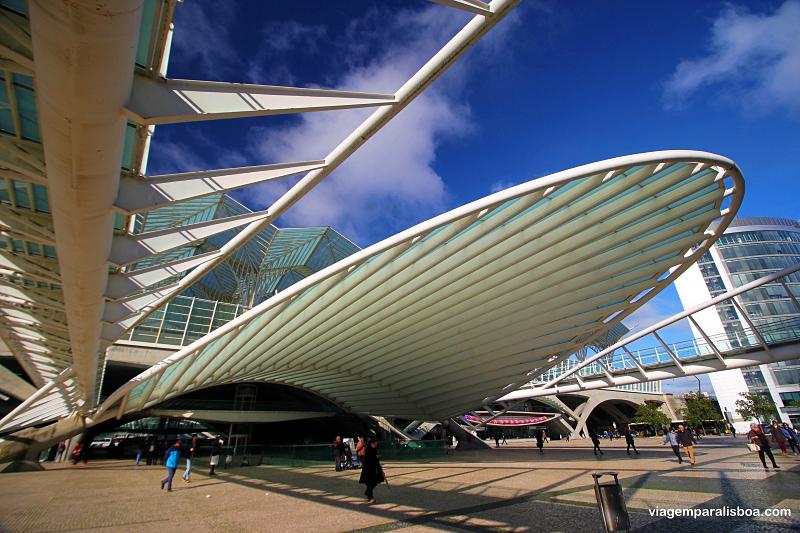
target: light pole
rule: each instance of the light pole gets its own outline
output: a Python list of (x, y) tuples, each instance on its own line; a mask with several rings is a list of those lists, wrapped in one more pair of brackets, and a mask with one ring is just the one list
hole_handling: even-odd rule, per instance
[(700, 395), (702, 394), (701, 387), (701, 382), (698, 376), (693, 376), (698, 382), (698, 395)]

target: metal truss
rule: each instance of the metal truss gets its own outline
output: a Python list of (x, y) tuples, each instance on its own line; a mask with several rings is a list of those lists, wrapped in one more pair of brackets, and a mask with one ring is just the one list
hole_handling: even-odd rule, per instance
[[(709, 153), (680, 151), (640, 154), (582, 166), (514, 187), (439, 216), (359, 252), (295, 284), (146, 371), (111, 395), (93, 416), (100, 417), (145, 409), (185, 392), (224, 383), (267, 381), (303, 387), (359, 413), (429, 420), (444, 419), (497, 400), (510, 382), (530, 379), (531, 371), (540, 373), (600, 337), (671, 282), (708, 249), (731, 221), (741, 201), (743, 181), (734, 162)], [(13, 413), (3, 423), (13, 425)]]
[[(192, 80), (175, 80), (166, 77), (175, 0), (158, 0), (151, 20), (142, 20), (142, 2), (121, 0), (99, 9), (96, 2), (79, 0), (68, 5), (34, 0), (27, 4), (28, 17), (0, 8), (0, 65), (10, 85), (13, 73), (36, 77), (38, 122), (47, 146), (25, 140), (13, 91), (8, 92), (17, 134), (0, 138), (0, 176), (47, 187), (52, 215), (39, 227), (39, 214), (20, 213), (16, 205), (0, 211), (0, 237), (9, 241), (3, 252), (2, 268), (11, 269), (16, 287), (0, 288), (0, 312), (26, 323), (2, 331), (10, 347), (39, 387), (70, 369), (70, 379), (61, 381), (57, 390), (67, 390), (61, 408), (48, 411), (52, 420), (74, 411), (86, 415), (97, 403), (106, 347), (155, 310), (203, 278), (311, 190), (392, 119), (517, 5), (520, 0), (496, 0), (490, 4), (457, 1), (478, 14), (393, 95)], [(147, 155), (154, 125), (365, 107), (378, 109), (328, 154), (316, 160), (152, 176), (145, 175)], [(289, 191), (264, 211), (144, 233), (136, 231), (136, 217), (166, 206), (173, 206), (212, 194), (297, 174), (306, 174)], [(139, 269), (136, 264), (145, 259), (158, 258), (231, 229), (242, 229), (217, 252)], [(21, 239), (39, 246), (55, 246), (59, 260), (46, 256), (47, 266), (14, 246)], [(131, 127), (135, 133), (129, 168), (121, 172), (119, 157)], [(151, 37), (142, 60), (136, 53), (140, 24), (149, 26)], [(49, 279), (59, 296), (39, 293), (41, 278)], [(80, 60), (102, 47), (103, 55)], [(171, 285), (161, 286), (170, 276), (180, 279)], [(7, 182), (7, 189), (13, 194), (14, 184)], [(72, 37), (80, 27), (80, 38)]]
[[(36, 386), (41, 386), (55, 377), (70, 365), (69, 343), (67, 339), (63, 297), (60, 292), (60, 281), (57, 262), (45, 252), (56, 244), (51, 217), (36, 210), (34, 188), (47, 184), (42, 145), (26, 137), (18, 93), (29, 89), (18, 84), (19, 79), (33, 75), (32, 43), (28, 21), (24, 16), (6, 9), (0, 9), (0, 71), (3, 76), (11, 120), (10, 131), (0, 132), (0, 178), (9, 198), (0, 205), (0, 320), (0, 337)], [(28, 389), (14, 385), (16, 391)]]
[[(551, 380), (539, 383), (532, 383), (501, 398), (504, 402), (517, 401), (532, 398), (674, 378), (794, 359), (800, 355), (800, 317), (761, 322), (747, 313), (742, 296), (767, 284), (781, 284), (800, 315), (800, 302), (785, 280), (800, 270), (800, 263), (780, 271), (763, 277), (668, 318), (593, 355)], [(705, 310), (726, 302), (733, 304), (746, 325), (738, 335), (707, 333), (694, 317)], [(666, 343), (659, 331), (687, 318), (697, 338), (679, 343)], [(635, 350), (629, 347), (649, 336), (655, 346), (647, 350)]]

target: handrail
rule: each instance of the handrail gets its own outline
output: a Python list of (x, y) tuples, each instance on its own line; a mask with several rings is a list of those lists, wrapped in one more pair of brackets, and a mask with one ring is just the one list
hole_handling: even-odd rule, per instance
[(612, 354), (618, 349), (665, 327), (712, 306), (735, 297), (743, 293), (771, 282), (775, 281), (800, 270), (800, 263), (763, 277), (704, 302), (657, 323), (627, 338), (620, 341), (600, 352), (589, 357), (574, 367), (546, 383), (537, 389), (549, 389), (566, 378), (597, 360), (607, 355)]

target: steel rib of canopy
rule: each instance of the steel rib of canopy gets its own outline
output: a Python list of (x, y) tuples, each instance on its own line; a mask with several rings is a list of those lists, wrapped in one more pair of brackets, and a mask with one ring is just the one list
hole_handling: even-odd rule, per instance
[[(170, 300), (200, 282), (211, 292), (225, 293), (237, 272), (222, 272), (245, 254), (239, 248), (269, 232), (271, 221), (281, 215), (375, 134), (517, 5), (520, 0), (497, 0), (472, 19), (393, 94), (383, 94), (195, 80), (179, 80), (166, 78), (175, 0), (77, 1), (68, 4), (34, 0), (0, 6), (0, 49), (10, 115), (0, 111), (0, 122), (12, 124), (16, 139), (0, 136), (0, 159), (12, 206), (17, 185), (8, 180), (23, 177), (31, 198), (47, 185), (53, 236), (37, 231), (38, 243), (8, 242), (15, 254), (27, 253), (22, 247), (58, 245), (58, 301), (54, 318), (43, 305), (31, 322), (37, 328), (46, 321), (63, 329), (66, 337), (59, 340), (48, 330), (46, 339), (25, 333), (10, 343), (36, 385), (48, 391), (72, 387), (64, 397), (66, 409), (51, 409), (30, 423), (44, 423), (72, 412), (85, 417), (96, 407), (101, 387), (105, 348)], [(145, 175), (147, 154), (154, 124), (158, 124), (366, 107), (377, 109), (322, 159), (186, 172), (156, 176)], [(179, 211), (191, 200), (299, 173), (306, 174), (267, 209), (260, 212), (183, 224), (166, 230), (140, 231), (139, 217), (168, 205)], [(220, 239), (225, 235), (234, 235), (211, 252), (198, 255), (188, 246), (197, 241)], [(279, 289), (303, 274), (288, 270), (279, 280), (264, 279), (264, 286)], [(340, 257), (330, 231), (316, 245), (328, 244), (333, 258)], [(26, 288), (27, 300), (39, 302), (38, 287)], [(73, 371), (71, 379), (56, 381), (66, 368)], [(46, 139), (47, 150), (42, 154), (38, 129)], [(28, 305), (12, 298), (12, 306)], [(314, 236), (304, 243), (312, 249)], [(149, 261), (152, 267), (135, 269)], [(8, 343), (9, 330), (1, 334)], [(77, 397), (77, 405), (65, 400)]]
[(527, 381), (599, 337), (657, 293), (707, 250), (733, 217), (742, 199), (744, 184), (739, 170), (730, 159), (704, 152), (668, 151), (622, 157), (568, 170), (503, 191), (430, 220), (353, 255), (301, 281), (141, 374), (110, 396), (97, 413), (114, 407), (119, 414), (135, 411), (189, 391), (218, 384), (257, 380), (283, 383), (311, 390), (356, 412), (435, 420), (462, 412), (498, 396), (509, 383)]
[[(0, 336), (35, 385), (61, 396), (62, 414), (80, 409), (87, 403), (87, 390), (99, 389), (105, 360), (102, 350), (84, 367), (95, 379), (82, 384), (82, 395), (76, 388), (80, 384), (70, 369), (75, 363), (63, 289), (61, 258), (53, 217), (53, 200), (49, 190), (52, 176), (48, 174), (42, 143), (46, 128), (41, 126), (41, 92), (33, 56), (33, 42), (28, 2), (5, 2), (0, 7), (0, 67), (4, 90), (0, 89), (0, 143), (0, 232), (5, 238), (0, 241)], [(170, 0), (146, 0), (139, 41), (136, 47), (137, 68), (149, 69), (163, 58), (166, 39), (165, 31), (171, 20)], [(141, 139), (137, 139), (136, 128), (129, 124), (124, 127), (122, 157), (116, 168), (129, 173), (138, 163), (146, 149)], [(113, 224), (115, 232), (122, 230), (125, 224), (123, 216), (115, 216)]]

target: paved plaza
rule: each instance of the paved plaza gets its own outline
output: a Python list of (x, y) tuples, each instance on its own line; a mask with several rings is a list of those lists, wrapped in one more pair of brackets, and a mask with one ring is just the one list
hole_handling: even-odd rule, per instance
[[(334, 472), (333, 466), (299, 467), (258, 466), (230, 469), (211, 479), (204, 465), (194, 471), (191, 485), (177, 479), (172, 494), (158, 490), (165, 469), (155, 466), (136, 466), (130, 461), (98, 461), (83, 465), (50, 465), (45, 472), (0, 474), (0, 528), (4, 531), (187, 531), (302, 531), (325, 532), (350, 531), (554, 531), (590, 533), (603, 531), (592, 490), (591, 472), (613, 470), (620, 473), (634, 529), (648, 532), (673, 531), (778, 532), (800, 530), (800, 458), (777, 459), (784, 469), (765, 473), (756, 455), (748, 452), (742, 439), (708, 437), (700, 443), (697, 466), (678, 465), (670, 449), (655, 439), (639, 439), (640, 456), (627, 457), (622, 442), (602, 442), (607, 454), (595, 459), (587, 441), (550, 442), (541, 457), (529, 441), (514, 441), (498, 450), (454, 452), (445, 458), (421, 462), (389, 462), (384, 465), (390, 483), (376, 488), (377, 505), (365, 505), (357, 471)], [(669, 518), (650, 515), (649, 509), (690, 508), (791, 508), (793, 518)]]

